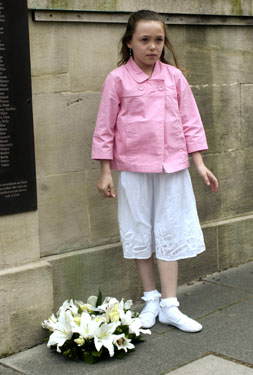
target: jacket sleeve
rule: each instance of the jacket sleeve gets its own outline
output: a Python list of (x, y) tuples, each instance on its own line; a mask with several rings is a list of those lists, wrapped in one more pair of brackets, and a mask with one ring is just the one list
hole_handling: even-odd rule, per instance
[(186, 79), (181, 71), (177, 70), (176, 84), (177, 88), (178, 98), (178, 103), (182, 124), (185, 137), (186, 141), (187, 151), (189, 153), (200, 151), (207, 150), (208, 148), (206, 137), (204, 129), (198, 109), (196, 102), (191, 89)]
[(115, 84), (115, 80), (111, 73), (106, 77), (101, 92), (101, 98), (97, 118), (96, 124), (93, 136), (92, 147), (92, 160), (99, 160), (103, 159), (112, 160), (113, 158), (114, 135), (114, 131), (117, 117), (119, 109), (120, 100), (116, 90)]

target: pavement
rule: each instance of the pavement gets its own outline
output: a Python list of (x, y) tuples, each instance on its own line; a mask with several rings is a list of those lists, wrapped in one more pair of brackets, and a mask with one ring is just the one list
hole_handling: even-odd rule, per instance
[(67, 359), (46, 347), (45, 343), (25, 351), (0, 360), (0, 375), (14, 375), (18, 373), (30, 375), (44, 375), (48, 374), (59, 375), (68, 374), (81, 375), (130, 375), (204, 375), (209, 374), (216, 375), (253, 375), (253, 261), (225, 271), (213, 274), (191, 284), (179, 287), (178, 296), (181, 311), (198, 320), (203, 326), (203, 330), (198, 333), (185, 333), (173, 327), (162, 325), (158, 322), (151, 330), (153, 334), (144, 336), (145, 342), (136, 345), (136, 351), (128, 355), (123, 359), (111, 359), (91, 366), (81, 361), (76, 362)]

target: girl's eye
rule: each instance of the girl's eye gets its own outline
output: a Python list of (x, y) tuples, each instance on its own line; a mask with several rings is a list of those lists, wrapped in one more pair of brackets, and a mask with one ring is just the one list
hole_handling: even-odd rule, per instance
[(146, 38), (142, 38), (141, 40), (145, 42), (149, 39)]

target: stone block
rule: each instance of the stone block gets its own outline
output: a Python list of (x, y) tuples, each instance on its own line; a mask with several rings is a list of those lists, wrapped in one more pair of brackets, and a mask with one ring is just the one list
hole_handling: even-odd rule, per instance
[(29, 16), (29, 33), (30, 45), (31, 67), (31, 72), (32, 76), (39, 76), (51, 74), (60, 74), (68, 72), (68, 50), (66, 47), (66, 41), (68, 38), (68, 28), (65, 23), (52, 23), (34, 22), (30, 13)]
[(236, 151), (232, 149), (230, 151), (223, 153), (204, 155), (204, 160), (207, 167), (215, 174), (219, 181), (219, 190), (215, 193), (211, 193), (209, 188), (203, 184), (194, 167), (191, 168), (191, 172), (198, 209), (200, 219), (202, 223), (213, 220), (248, 214), (253, 211), (252, 188), (252, 165), (253, 151), (251, 147), (248, 150)]
[(50, 75), (34, 76), (32, 78), (32, 92), (33, 94), (46, 93), (56, 93), (64, 91), (69, 91), (69, 77), (68, 73), (63, 73), (61, 74), (54, 74)]
[(113, 296), (117, 298), (131, 298), (135, 299), (140, 293), (140, 285), (135, 267), (134, 261), (124, 260), (122, 254), (122, 249), (119, 243), (117, 243), (73, 252), (66, 254), (52, 256), (44, 258), (52, 265), (53, 271), (54, 309), (57, 310), (64, 300), (73, 298), (79, 300), (86, 301), (87, 297), (91, 295), (97, 295), (100, 288), (104, 296)]
[(225, 224), (218, 227), (218, 249), (220, 269), (225, 269), (253, 260), (253, 251), (252, 247), (253, 239), (253, 233), (252, 229), (253, 225), (253, 217), (251, 214), (250, 216), (242, 217), (238, 219), (233, 219)]
[(169, 13), (211, 14), (224, 15), (253, 15), (252, 4), (250, 0), (239, 1), (223, 0), (222, 2), (218, 0), (212, 0), (211, 3), (204, 0), (189, 0), (186, 2), (172, 0), (168, 0), (165, 2), (162, 0), (116, 0), (118, 1), (112, 0), (107, 1), (101, 0), (96, 0), (95, 4), (93, 0), (86, 0), (85, 2), (82, 0), (59, 0), (55, 1), (49, 0), (28, 0), (28, 9), (53, 9), (76, 10), (117, 11), (133, 12), (142, 9), (151, 9), (158, 12)]
[(119, 41), (124, 31), (124, 25), (114, 24), (110, 25), (106, 24), (84, 24), (74, 25), (68, 29), (69, 44), (68, 45), (69, 58), (70, 88), (72, 92), (87, 91), (95, 91), (100, 92), (104, 80), (107, 74), (112, 70), (117, 67), (118, 56), (117, 51)]
[[(216, 220), (222, 217), (222, 193), (220, 189), (218, 192), (211, 192), (210, 187), (207, 186), (202, 178), (197, 172), (193, 162), (191, 161), (192, 167), (191, 165), (190, 172), (196, 201), (198, 212), (199, 219), (202, 224), (209, 221)], [(217, 170), (210, 165), (209, 167), (211, 157), (207, 158), (204, 158), (206, 165), (216, 176), (219, 181), (219, 174)]]
[(180, 67), (186, 70), (187, 77), (191, 85), (216, 85), (220, 86), (224, 85), (231, 85), (237, 83), (247, 83), (252, 82), (251, 75), (251, 67), (253, 63), (253, 52), (251, 48), (251, 37), (252, 31), (251, 27), (239, 26), (219, 26), (218, 28), (213, 26), (178, 25), (168, 25), (168, 35), (178, 57)]
[(37, 174), (38, 177), (74, 171), (80, 171), (86, 168), (90, 168), (95, 164), (91, 160), (91, 145), (98, 107), (99, 94), (91, 93), (65, 94), (42, 94), (34, 95), (33, 101), (34, 111), (35, 137), (35, 143)]
[(215, 272), (218, 270), (217, 257), (217, 228), (214, 226), (207, 226), (202, 228), (204, 236), (206, 247), (206, 251), (192, 258), (184, 259), (179, 261), (179, 284), (184, 284), (182, 283), (190, 282), (199, 278), (199, 277), (207, 275), (209, 273)]
[[(165, 13), (206, 14), (229, 15), (252, 15), (253, 13), (252, 7), (250, 1), (236, 1), (224, 0), (226, 1), (213, 0), (212, 2), (208, 2), (204, 0), (193, 0), (183, 1), (168, 0), (165, 2), (162, 0), (136, 0), (117, 0), (117, 10), (124, 11), (136, 11), (140, 9), (149, 9), (153, 10), (157, 12)], [(40, 1), (38, 0), (29, 0), (32, 1)]]
[(243, 84), (245, 85), (241, 85), (241, 133), (242, 141), (241, 146), (244, 148), (248, 148), (253, 147), (253, 130), (252, 132), (253, 124), (253, 109), (252, 105), (253, 99), (253, 84)]
[(253, 206), (252, 192), (253, 190), (253, 169), (249, 170), (243, 170), (231, 178), (229, 178), (225, 181), (223, 181), (223, 190), (222, 194), (223, 206), (223, 212), (224, 216), (228, 217), (232, 217), (241, 215), (246, 214), (252, 212)]
[(0, 336), (5, 339), (0, 341), (0, 356), (26, 349), (42, 342), (45, 335), (44, 331), (41, 327), (41, 322), (51, 314), (53, 305), (53, 295), (51, 267), (47, 262), (40, 262), (0, 271), (1, 314), (0, 321)]
[(0, 269), (14, 266), (19, 264), (26, 263), (38, 260), (40, 256), (38, 233), (38, 211), (33, 212), (29, 212), (12, 215), (0, 216)]
[(197, 102), (204, 126), (206, 134), (209, 149), (206, 153), (224, 152), (231, 149), (236, 150), (240, 149), (240, 136), (238, 136), (238, 130), (240, 127), (240, 84), (228, 86), (216, 85), (207, 85), (204, 87), (193, 87), (193, 92)]
[(117, 195), (117, 172), (115, 171), (112, 172), (114, 183), (116, 198), (105, 198), (101, 196), (96, 187), (100, 176), (100, 170), (89, 170), (88, 173), (88, 208), (90, 219), (90, 243), (96, 245), (118, 241), (119, 241), (119, 232), (118, 225), (117, 206), (118, 202)]
[(87, 207), (87, 185), (85, 172), (74, 172), (40, 178), (38, 180), (38, 196), (39, 218), (39, 234), (41, 254), (43, 256), (50, 254), (54, 254), (83, 248), (88, 246), (89, 232), (89, 221)]

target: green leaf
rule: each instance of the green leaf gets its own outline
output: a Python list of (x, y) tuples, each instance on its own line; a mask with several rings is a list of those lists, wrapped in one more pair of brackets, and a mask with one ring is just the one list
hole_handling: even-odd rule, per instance
[(90, 353), (95, 357), (100, 357), (102, 355), (103, 349), (102, 347), (100, 351), (95, 351), (95, 350)]
[(119, 350), (115, 352), (115, 358), (119, 359), (123, 359), (127, 353), (123, 350)]
[(78, 314), (82, 314), (83, 312), (83, 311), (79, 305), (78, 310)]
[(98, 299), (97, 297), (96, 307), (100, 306), (102, 303), (102, 293), (100, 289), (99, 288)]
[(89, 364), (93, 364), (95, 363), (95, 359), (91, 353), (84, 353), (83, 358), (84, 356), (84, 361)]

